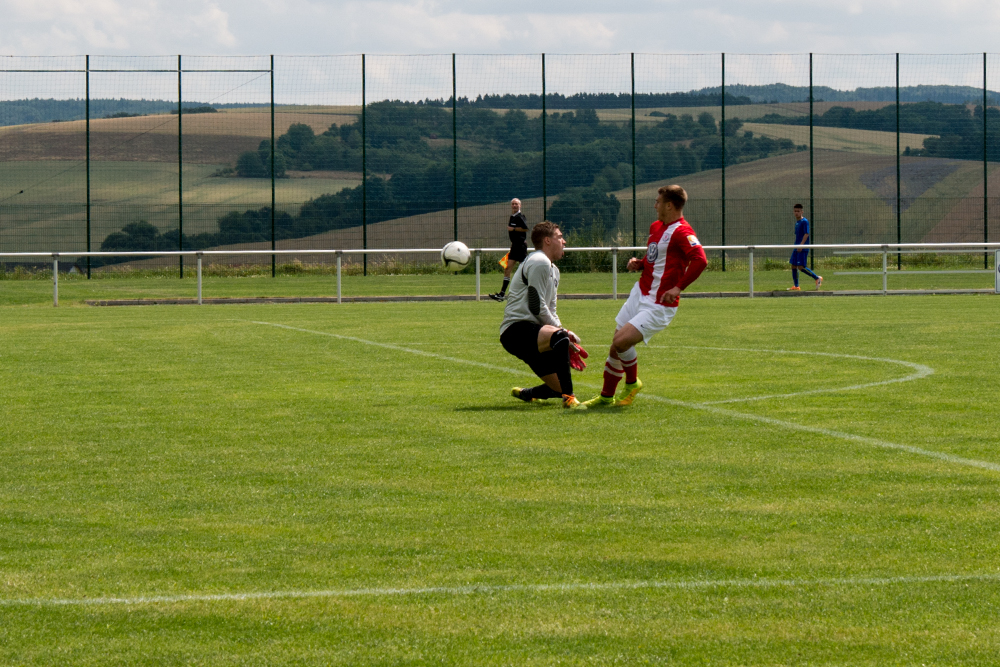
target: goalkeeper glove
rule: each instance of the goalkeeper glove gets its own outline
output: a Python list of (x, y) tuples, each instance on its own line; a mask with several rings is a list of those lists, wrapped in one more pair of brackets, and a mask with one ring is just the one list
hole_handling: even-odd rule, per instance
[(571, 343), (569, 356), (570, 366), (577, 371), (583, 371), (586, 367), (584, 360), (590, 356), (585, 349), (576, 343)]

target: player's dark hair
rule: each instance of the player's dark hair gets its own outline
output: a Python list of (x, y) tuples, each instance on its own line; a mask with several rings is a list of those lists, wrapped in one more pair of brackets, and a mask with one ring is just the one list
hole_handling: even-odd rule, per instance
[(683, 209), (687, 201), (688, 196), (685, 190), (680, 185), (667, 185), (659, 188), (657, 192), (667, 201), (668, 201), (679, 211)]
[(793, 210), (798, 209), (803, 209), (803, 205), (801, 204), (796, 204), (793, 206)]
[(536, 250), (541, 250), (544, 239), (554, 236), (556, 232), (560, 228), (556, 224), (549, 221), (544, 221), (535, 225), (532, 230), (531, 235), (532, 244)]

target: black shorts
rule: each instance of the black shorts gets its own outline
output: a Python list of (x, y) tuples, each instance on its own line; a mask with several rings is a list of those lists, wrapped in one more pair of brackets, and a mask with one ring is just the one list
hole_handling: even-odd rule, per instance
[(511, 246), (509, 253), (508, 259), (512, 261), (523, 262), (527, 256), (527, 246), (522, 244), (516, 244)]
[(529, 321), (518, 321), (513, 323), (501, 334), (500, 339), (502, 345), (507, 352), (525, 362), (539, 378), (556, 373), (558, 367), (556, 354), (551, 350), (539, 353), (537, 339), (542, 325)]

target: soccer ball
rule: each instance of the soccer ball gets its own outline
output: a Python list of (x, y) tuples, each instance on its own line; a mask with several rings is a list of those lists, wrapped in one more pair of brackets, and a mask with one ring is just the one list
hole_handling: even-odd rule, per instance
[(442, 249), (440, 257), (442, 265), (450, 271), (455, 272), (461, 271), (468, 265), (471, 256), (471, 252), (465, 244), (459, 241), (454, 241), (445, 245)]

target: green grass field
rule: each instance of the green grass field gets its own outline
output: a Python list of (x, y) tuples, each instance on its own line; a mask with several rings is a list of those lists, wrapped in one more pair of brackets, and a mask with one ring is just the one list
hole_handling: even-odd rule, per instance
[[(986, 296), (686, 300), (673, 324), (638, 353), (646, 390), (629, 409), (569, 413), (554, 405), (525, 405), (508, 396), (510, 386), (532, 383), (530, 373), (497, 344), (498, 304), (456, 303), (104, 308), (3, 305), (0, 312), (0, 435), (5, 457), (0, 477), (0, 662), (7, 664), (397, 665), (782, 664), (836, 665), (993, 664), (1000, 645), (995, 619), (1000, 601), (998, 402), (1000, 300)], [(574, 379), (587, 397), (600, 385), (602, 355), (619, 303), (564, 300), (559, 313), (592, 350), (591, 366)], [(39, 281), (2, 281), (3, 304), (10, 289)]]

